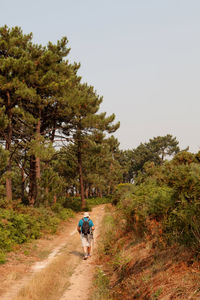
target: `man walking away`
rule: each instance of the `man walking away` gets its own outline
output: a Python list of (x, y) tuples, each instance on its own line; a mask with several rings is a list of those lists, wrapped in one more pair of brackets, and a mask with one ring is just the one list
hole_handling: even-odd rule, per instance
[(93, 238), (94, 225), (92, 220), (91, 220), (88, 212), (85, 212), (83, 218), (79, 220), (78, 226), (77, 229), (80, 234), (82, 244), (84, 252), (84, 260), (91, 256), (91, 246)]

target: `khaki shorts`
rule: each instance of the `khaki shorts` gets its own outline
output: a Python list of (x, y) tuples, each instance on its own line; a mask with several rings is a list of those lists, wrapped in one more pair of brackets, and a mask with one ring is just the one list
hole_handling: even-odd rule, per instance
[(93, 235), (91, 234), (86, 235), (80, 234), (80, 236), (83, 248), (84, 247), (90, 247), (93, 239)]

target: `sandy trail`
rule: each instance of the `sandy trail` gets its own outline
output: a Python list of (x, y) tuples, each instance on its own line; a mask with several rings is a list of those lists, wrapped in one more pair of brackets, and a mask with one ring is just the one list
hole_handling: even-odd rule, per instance
[(94, 238), (93, 248), (92, 253), (92, 257), (85, 261), (83, 260), (81, 261), (74, 271), (70, 279), (70, 286), (68, 289), (61, 298), (60, 300), (66, 300), (70, 299), (77, 300), (79, 299), (84, 300), (88, 300), (90, 294), (90, 290), (94, 274), (95, 268), (94, 264), (95, 254), (96, 244), (99, 232), (99, 226), (102, 220), (102, 218), (104, 214), (104, 209), (102, 206), (100, 211), (94, 211), (91, 215), (91, 219), (94, 220), (95, 228), (96, 228)]
[[(20, 293), (23, 294), (23, 289), (27, 287), (30, 283), (39, 273), (44, 271), (57, 258), (64, 253), (67, 254), (66, 268), (69, 272), (69, 278), (66, 278), (68, 289), (63, 294), (63, 290), (53, 299), (60, 300), (71, 299), (75, 300), (78, 299), (87, 300), (89, 296), (89, 293), (95, 268), (94, 263), (95, 247), (98, 236), (99, 226), (104, 215), (104, 206), (98, 206), (93, 209), (90, 215), (95, 225), (94, 243), (94, 247), (91, 258), (85, 261), (83, 259), (82, 249), (79, 235), (76, 229), (78, 221), (82, 216), (80, 214), (76, 216), (66, 228), (56, 237), (52, 241), (48, 241), (48, 249), (51, 249), (50, 253), (46, 259), (32, 264), (23, 276), (18, 280), (11, 281), (7, 287), (7, 291), (0, 295), (0, 299), (5, 300), (9, 300), (20, 299)], [(29, 300), (29, 298), (23, 297), (23, 299)], [(47, 294), (46, 299), (47, 300), (49, 299)]]

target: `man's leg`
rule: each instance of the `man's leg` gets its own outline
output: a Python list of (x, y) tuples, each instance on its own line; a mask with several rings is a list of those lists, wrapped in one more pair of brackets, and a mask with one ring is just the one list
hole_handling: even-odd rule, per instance
[(91, 246), (87, 247), (88, 256), (92, 255), (91, 254)]
[(86, 236), (85, 238), (82, 234), (81, 236), (81, 240), (84, 254), (84, 259), (87, 259), (87, 253), (88, 255), (87, 248), (87, 241)]
[(93, 235), (89, 235), (88, 239), (89, 245), (87, 251), (88, 249), (88, 256), (91, 256), (91, 252), (93, 239)]
[(87, 258), (88, 252), (88, 247), (86, 246), (83, 247), (84, 253), (84, 259)]

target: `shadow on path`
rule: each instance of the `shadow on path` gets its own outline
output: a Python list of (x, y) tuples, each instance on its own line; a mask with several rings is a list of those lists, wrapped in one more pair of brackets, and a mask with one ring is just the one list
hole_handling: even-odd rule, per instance
[(73, 254), (74, 255), (82, 258), (84, 256), (82, 252), (76, 251), (72, 251), (70, 252), (69, 253), (69, 254)]

